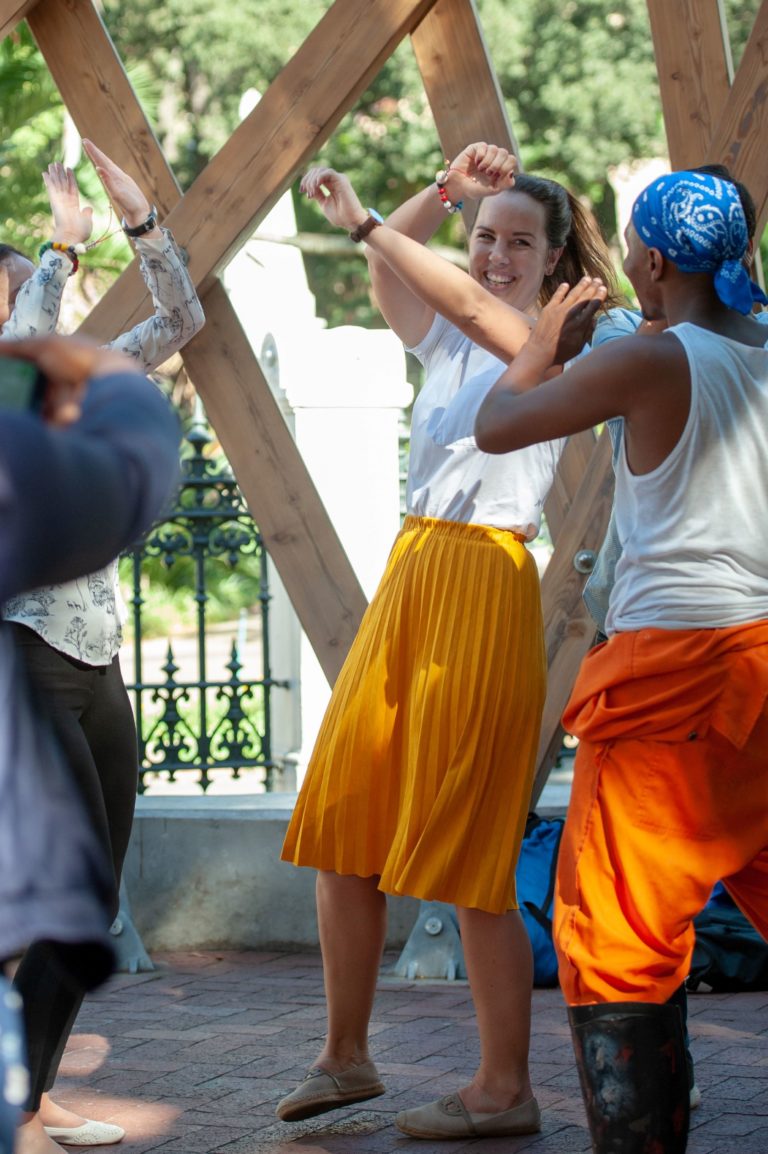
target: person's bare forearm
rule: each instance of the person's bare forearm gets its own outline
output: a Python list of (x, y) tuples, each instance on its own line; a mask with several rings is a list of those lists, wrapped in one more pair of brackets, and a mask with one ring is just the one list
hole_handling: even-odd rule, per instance
[(366, 238), (367, 247), (391, 269), (409, 290), (438, 313), (449, 320), (474, 341), (505, 361), (511, 360), (526, 341), (531, 327), (531, 318), (492, 296), (468, 274), (432, 252), (421, 243), (390, 227), (388, 220), (386, 225), (373, 229)]

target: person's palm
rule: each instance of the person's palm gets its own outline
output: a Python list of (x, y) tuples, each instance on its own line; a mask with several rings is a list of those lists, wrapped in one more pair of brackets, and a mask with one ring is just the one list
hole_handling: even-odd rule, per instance
[(359, 222), (361, 215), (366, 215), (348, 177), (330, 168), (317, 167), (309, 170), (300, 183), (300, 191), (318, 203), (329, 222), (339, 227), (351, 229)]
[(43, 174), (43, 179), (50, 202), (54, 225), (53, 241), (71, 244), (83, 243), (88, 240), (92, 230), (92, 209), (88, 207), (81, 207), (78, 187), (72, 170), (57, 162), (53, 162)]
[(607, 294), (606, 288), (598, 278), (583, 277), (573, 288), (563, 283), (555, 292), (551, 299), (539, 314), (530, 339), (531, 343), (541, 350), (546, 350), (549, 363), (553, 365), (563, 365), (578, 355), (590, 339), (596, 314)]
[(130, 225), (138, 224), (147, 218), (151, 207), (147, 198), (134, 179), (118, 166), (89, 140), (83, 140), (83, 145), (97, 172), (107, 193), (120, 216)]

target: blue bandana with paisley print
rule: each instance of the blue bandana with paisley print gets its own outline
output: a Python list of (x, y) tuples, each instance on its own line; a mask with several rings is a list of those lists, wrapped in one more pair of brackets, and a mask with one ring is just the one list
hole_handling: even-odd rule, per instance
[(737, 190), (732, 183), (708, 174), (684, 171), (663, 176), (648, 186), (635, 202), (632, 212), (632, 222), (643, 244), (657, 249), (684, 273), (713, 273), (716, 293), (724, 304), (744, 314), (751, 312), (754, 301), (768, 305), (768, 299), (759, 287), (751, 281), (743, 263), (749, 240), (745, 216)]

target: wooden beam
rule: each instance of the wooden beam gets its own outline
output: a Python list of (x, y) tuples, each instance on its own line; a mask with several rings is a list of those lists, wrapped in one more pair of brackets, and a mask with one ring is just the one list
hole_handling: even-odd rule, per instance
[(0, 0), (0, 38), (3, 38), (11, 33), (19, 22), (26, 17), (36, 4), (38, 0)]
[(727, 101), (732, 74), (730, 51), (722, 0), (647, 0), (671, 165), (673, 169), (687, 168), (703, 163), (721, 113)]
[(330, 683), (335, 681), (366, 606), (366, 599), (348, 561), (247, 338), (221, 284), (217, 281), (204, 297), (206, 327), (184, 350), (185, 366), (195, 382), (209, 418), (233, 467), (268, 551), (277, 566), (293, 606)]
[(451, 160), (470, 142), (482, 140), (507, 147), (519, 157), (519, 151), (507, 114), (503, 98), (487, 46), (482, 33), (474, 0), (438, 0), (411, 34), (411, 41), (433, 115), (444, 156)]
[(548, 689), (544, 710), (531, 808), (535, 807), (562, 743), (561, 717), (571, 692), (581, 661), (593, 643), (595, 626), (583, 601), (582, 593), (586, 578), (574, 568), (573, 559), (580, 550), (598, 551), (605, 535), (613, 498), (613, 474), (610, 437), (605, 428), (596, 445), (560, 533), (557, 546), (542, 580), (542, 598), (548, 666)]
[(567, 442), (560, 459), (553, 485), (545, 501), (544, 511), (551, 540), (556, 547), (562, 529), (595, 449), (596, 437), (594, 431), (590, 429), (570, 437)]
[(758, 214), (758, 237), (768, 217), (768, 150), (764, 147), (768, 133), (768, 0), (763, 0), (723, 111), (706, 152), (706, 161), (726, 164), (735, 177), (746, 184), (755, 200)]
[[(182, 354), (191, 379), (204, 400), (210, 417), (277, 568), (328, 679), (334, 681), (366, 604), (356, 577), (314, 487), (230, 303), (217, 281), (213, 281), (203, 301), (207, 325)], [(60, 0), (42, 0), (35, 13), (33, 33), (44, 42), (49, 65), (81, 134), (106, 147), (115, 160), (142, 181), (152, 172), (158, 203), (170, 207), (180, 196), (173, 175), (133, 93), (107, 33), (92, 3), (80, 0), (73, 4), (74, 20)], [(69, 68), (69, 61), (78, 59), (81, 39), (89, 45), (89, 67), (82, 72)], [(124, 327), (118, 319), (96, 330), (102, 339), (110, 339)], [(143, 291), (146, 308), (142, 315), (149, 313), (149, 299)], [(116, 100), (104, 99), (104, 93), (116, 93)]]
[[(180, 189), (137, 99), (107, 30), (93, 3), (88, 0), (66, 3), (61, 0), (40, 0), (27, 20), (69, 113), (82, 135), (90, 138), (134, 178), (164, 216), (180, 200)], [(113, 331), (103, 336), (113, 336), (124, 328), (118, 323)]]
[[(400, 42), (429, 10), (434, 0), (370, 0), (362, 6), (358, 0), (337, 0), (267, 90), (262, 100), (242, 123), (167, 217), (167, 223), (190, 256), (189, 270), (197, 285), (205, 287), (206, 278), (220, 269), (313, 157)], [(88, 318), (88, 330), (95, 333), (130, 327), (145, 309), (144, 292), (135, 275), (120, 277)], [(63, 64), (65, 54), (54, 44), (50, 48)]]

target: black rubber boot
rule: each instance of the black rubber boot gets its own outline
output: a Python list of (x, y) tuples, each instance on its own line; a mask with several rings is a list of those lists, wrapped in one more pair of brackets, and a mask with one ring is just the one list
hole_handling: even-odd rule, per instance
[(681, 1154), (686, 1150), (689, 1118), (689, 1088), (681, 1015), (676, 1005), (627, 1002), (570, 1007), (568, 1013), (594, 1154)]

